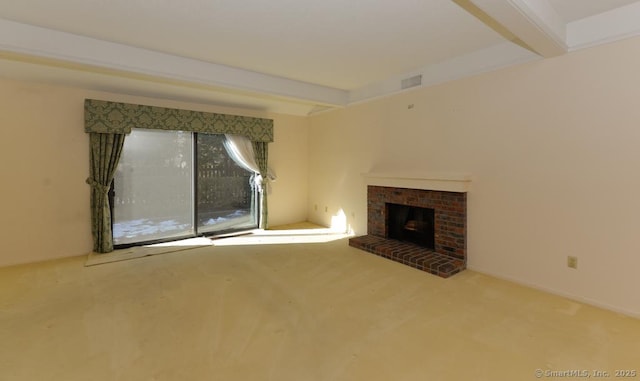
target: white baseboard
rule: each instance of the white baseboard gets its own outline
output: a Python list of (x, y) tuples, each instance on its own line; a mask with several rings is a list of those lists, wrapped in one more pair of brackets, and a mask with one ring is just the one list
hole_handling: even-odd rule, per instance
[(640, 312), (626, 309), (581, 296), (560, 291), (536, 284), (522, 281), (518, 279), (513, 278), (482, 269), (467, 265), (467, 269), (486, 275), (499, 279), (511, 282), (520, 285), (562, 297), (575, 301), (596, 307), (604, 309), (627, 316), (638, 319), (640, 319)]

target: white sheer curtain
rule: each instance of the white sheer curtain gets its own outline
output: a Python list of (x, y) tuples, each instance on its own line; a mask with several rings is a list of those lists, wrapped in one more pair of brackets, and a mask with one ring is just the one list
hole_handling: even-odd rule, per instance
[(225, 134), (224, 146), (231, 158), (240, 166), (247, 170), (255, 173), (259, 173), (259, 168), (255, 160), (254, 152), (252, 143), (246, 136)]
[[(253, 176), (251, 178), (251, 184), (255, 190), (259, 192), (261, 198), (267, 197), (265, 193), (271, 193), (270, 182), (276, 180), (275, 174), (271, 168), (268, 169), (267, 179), (263, 179), (258, 165), (255, 159), (255, 155), (252, 142), (250, 139), (242, 135), (237, 135), (225, 134), (224, 146), (227, 152), (236, 164), (249, 171), (253, 172)], [(261, 221), (260, 226), (263, 227), (265, 221)]]

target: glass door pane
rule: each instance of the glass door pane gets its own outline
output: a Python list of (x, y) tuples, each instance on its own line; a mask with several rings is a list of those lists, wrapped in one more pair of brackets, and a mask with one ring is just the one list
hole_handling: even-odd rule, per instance
[(194, 225), (193, 158), (193, 134), (188, 132), (137, 129), (125, 138), (124, 148), (114, 181), (113, 230), (114, 244), (119, 245), (191, 236), (195, 234)]
[(237, 165), (228, 155), (223, 144), (225, 135), (197, 134), (196, 142), (197, 162), (197, 227), (199, 233), (223, 232), (257, 228), (257, 195), (250, 182), (253, 173)]

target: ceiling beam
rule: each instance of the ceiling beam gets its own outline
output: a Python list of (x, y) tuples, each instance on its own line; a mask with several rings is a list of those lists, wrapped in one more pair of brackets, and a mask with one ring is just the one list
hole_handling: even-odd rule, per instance
[(134, 47), (10, 21), (0, 18), (0, 51), (56, 60), (127, 73), (135, 73), (158, 78), (234, 90), (242, 93), (302, 101), (317, 105), (339, 107), (346, 106), (348, 99), (348, 92), (343, 90), (207, 62)]
[(622, 7), (616, 8), (600, 14), (588, 17), (572, 22), (567, 25), (567, 40), (571, 50), (575, 50), (615, 41), (625, 38), (635, 37), (640, 35), (640, 25), (637, 20), (640, 20), (640, 2), (636, 2)]
[(525, 48), (545, 58), (552, 57), (564, 54), (568, 51), (566, 40), (566, 25), (560, 17), (546, 0), (451, 0), (508, 40)]
[(350, 104), (358, 103), (399, 93), (404, 90), (401, 85), (402, 80), (417, 75), (422, 75), (421, 87), (426, 87), (495, 70), (517, 64), (541, 59), (540, 56), (528, 50), (507, 42), (503, 42), (483, 49), (449, 59), (439, 63), (429, 65), (422, 68), (361, 87), (350, 91)]

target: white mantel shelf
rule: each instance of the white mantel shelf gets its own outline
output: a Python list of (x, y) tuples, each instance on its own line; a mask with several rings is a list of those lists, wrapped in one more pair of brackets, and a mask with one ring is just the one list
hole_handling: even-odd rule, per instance
[(366, 181), (367, 185), (391, 187), (455, 192), (468, 192), (471, 181), (471, 175), (459, 173), (410, 173), (388, 172), (370, 172), (362, 174)]

